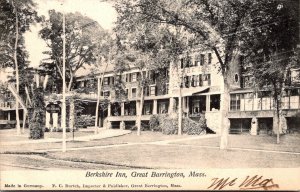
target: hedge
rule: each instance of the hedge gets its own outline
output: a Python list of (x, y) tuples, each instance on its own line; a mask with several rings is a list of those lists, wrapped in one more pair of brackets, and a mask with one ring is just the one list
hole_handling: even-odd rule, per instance
[(184, 118), (183, 119), (183, 133), (185, 133), (189, 135), (196, 135), (205, 134), (206, 132), (206, 126), (195, 121), (187, 117), (186, 117)]

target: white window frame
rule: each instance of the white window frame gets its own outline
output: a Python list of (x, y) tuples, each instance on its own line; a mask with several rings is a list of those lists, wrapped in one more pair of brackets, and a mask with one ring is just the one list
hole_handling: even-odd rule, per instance
[[(137, 87), (131, 87), (131, 98), (136, 98), (137, 96)], [(134, 97), (133, 93), (133, 89), (135, 89), (136, 90), (135, 95)]]
[[(149, 85), (150, 90), (149, 91), (149, 96), (156, 96), (156, 85), (155, 84), (153, 85)], [(154, 87), (154, 94), (152, 94), (152, 87)]]

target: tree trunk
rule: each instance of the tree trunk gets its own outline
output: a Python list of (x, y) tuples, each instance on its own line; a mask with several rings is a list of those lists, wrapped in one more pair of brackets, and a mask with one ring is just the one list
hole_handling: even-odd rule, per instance
[(179, 90), (178, 105), (178, 135), (182, 135), (182, 118), (183, 114), (182, 105), (182, 89), (180, 84)]
[(70, 102), (69, 118), (69, 127), (70, 129), (74, 129), (75, 121), (75, 108), (74, 99), (70, 99), (69, 103)]
[(69, 82), (67, 91), (70, 92), (72, 87), (73, 77), (72, 73), (70, 71), (70, 77), (71, 75)]
[(276, 143), (279, 144), (280, 142), (280, 134), (281, 130), (280, 119), (280, 108), (281, 100), (280, 98), (276, 98), (276, 112), (275, 117), (276, 119), (275, 120), (277, 125), (277, 129), (276, 138), (277, 136)]
[[(137, 135), (141, 135), (141, 121), (143, 108), (144, 102), (144, 85), (142, 85), (144, 84), (140, 85), (140, 99), (139, 108), (137, 116), (138, 116), (137, 119)], [(140, 79), (144, 80), (143, 72), (141, 71), (140, 73), (142, 78)], [(147, 73), (147, 71), (145, 72)], [(145, 75), (147, 76), (147, 74)]]
[(97, 134), (98, 132), (98, 119), (99, 113), (98, 115), (99, 111), (100, 98), (100, 94), (101, 92), (100, 89), (101, 89), (100, 84), (100, 78), (98, 78), (97, 81), (97, 101), (95, 115), (95, 128), (94, 133)]
[[(25, 132), (25, 130), (26, 120), (28, 112), (27, 113), (25, 109), (23, 109), (23, 120), (22, 133), (23, 135)], [(28, 102), (26, 99), (26, 108), (28, 106)]]
[[(18, 95), (19, 93), (19, 72), (18, 68), (17, 53), (18, 41), (19, 35), (19, 31), (18, 22), (19, 24), (18, 18), (18, 14), (17, 9), (15, 4), (14, 6), (14, 1), (12, 1), (12, 5), (13, 3), (16, 19), (16, 32), (14, 50), (14, 61), (15, 65), (16, 81), (16, 90)], [(16, 114), (16, 126), (18, 136), (20, 134), (21, 134), (20, 122), (19, 113), (19, 103), (17, 99), (16, 101), (16, 106), (15, 104), (16, 110), (15, 108)]]
[(96, 115), (95, 120), (95, 128), (94, 133), (96, 134), (98, 133), (98, 129), (99, 109), (100, 101), (100, 97), (102, 86), (103, 81), (104, 77), (104, 75), (108, 66), (108, 62), (107, 62), (104, 70), (101, 76), (101, 81), (100, 78), (98, 78), (97, 83), (97, 101), (95, 115)]
[(143, 85), (140, 90), (141, 90), (140, 97), (139, 109), (138, 113), (137, 122), (137, 135), (141, 135), (141, 121), (143, 108), (144, 102), (144, 90)]
[(227, 81), (227, 77), (224, 76), (224, 91), (221, 95), (220, 107), (221, 115), (221, 132), (220, 145), (220, 149), (226, 149), (228, 146), (228, 136), (230, 124), (230, 122), (228, 118), (229, 105), (230, 97), (230, 89), (229, 85)]

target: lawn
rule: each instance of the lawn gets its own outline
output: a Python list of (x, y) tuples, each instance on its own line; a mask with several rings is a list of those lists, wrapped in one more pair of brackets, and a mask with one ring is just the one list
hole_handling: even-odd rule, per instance
[[(20, 135), (17, 135), (16, 129), (7, 129), (5, 130), (0, 130), (0, 134), (1, 142), (5, 142), (20, 141), (24, 141), (29, 140), (29, 130), (27, 129), (25, 129), (25, 133)], [(44, 137), (47, 138), (62, 138), (62, 132), (45, 132)], [(77, 137), (91, 135), (95, 134), (94, 133), (93, 131), (76, 131), (75, 133), (74, 131), (74, 136)], [(71, 132), (67, 132), (67, 138), (71, 138), (73, 137), (73, 133)]]
[[(106, 139), (87, 141), (68, 141), (67, 143), (67, 147), (72, 148), (83, 147), (100, 146), (111, 145), (131, 143), (143, 143), (147, 142), (167, 140), (185, 138), (190, 137), (194, 137), (192, 136), (184, 135), (180, 136), (176, 135), (163, 135), (162, 133), (149, 131), (143, 131), (140, 136), (137, 136), (137, 133), (134, 131), (129, 134), (117, 137), (105, 138)], [(61, 142), (58, 142), (54, 143), (49, 143), (27, 144), (22, 144), (21, 148), (20, 145), (13, 145), (13, 144), (1, 147), (0, 151), (15, 151), (13, 152), (22, 151), (34, 151), (39, 150), (56, 149), (60, 149), (62, 146)], [(52, 133), (51, 132), (52, 136), (58, 136), (62, 134), (62, 133), (57, 132), (59, 133)], [(76, 134), (81, 133), (76, 131), (75, 136), (77, 136)], [(88, 133), (91, 135), (92, 134), (93, 136), (93, 133)], [(89, 132), (81, 132), (83, 133), (87, 133)]]
[[(71, 141), (67, 142), (67, 147), (72, 148), (102, 146), (110, 146), (105, 148), (79, 149), (65, 153), (59, 152), (48, 152), (47, 156), (51, 158), (75, 161), (95, 162), (99, 164), (107, 164), (123, 166), (149, 168), (200, 168), (204, 167), (209, 168), (249, 168), (260, 167), (264, 168), (275, 167), (281, 168), (290, 167), (300, 167), (299, 154), (281, 153), (275, 153), (259, 151), (250, 151), (233, 149), (223, 150), (218, 150), (219, 142), (219, 137), (205, 138), (199, 138), (194, 136), (184, 135), (180, 136), (176, 135), (164, 135), (158, 132), (143, 131), (141, 136), (137, 136), (136, 131), (126, 135), (98, 140), (77, 142), (79, 141)], [(299, 152), (300, 134), (290, 134), (282, 136), (280, 145), (276, 144), (276, 136), (265, 136), (261, 135), (257, 136), (245, 135), (229, 135), (229, 148), (243, 148)], [(62, 145), (60, 141), (56, 143), (44, 143), (1, 146), (1, 152), (35, 152), (39, 150), (56, 149), (60, 149)], [(160, 141), (165, 141), (170, 140), (170, 144), (154, 144), (149, 142)], [(175, 142), (174, 139), (187, 139), (192, 138), (191, 140), (179, 141)], [(52, 133), (52, 136), (58, 136), (62, 133)], [(122, 146), (113, 146), (118, 144), (125, 144)], [(82, 134), (92, 134), (86, 132)]]
[[(292, 152), (299, 152), (300, 154), (300, 136), (300, 135), (299, 133), (283, 135), (280, 138), (280, 144), (276, 144), (276, 136), (264, 135), (250, 136), (252, 135), (229, 135), (229, 139), (228, 146), (230, 148), (241, 148), (269, 150), (283, 151)], [(175, 142), (172, 143), (175, 144), (186, 145), (205, 146), (209, 146), (218, 147), (220, 142), (220, 138), (218, 137), (214, 137), (216, 138), (211, 138), (194, 140)]]
[(49, 157), (59, 159), (77, 161), (94, 162), (98, 163), (119, 165), (148, 168), (257, 168), (276, 168), (299, 167), (300, 163), (299, 159), (300, 155), (294, 154), (284, 154), (263, 152), (251, 151), (227, 150), (220, 150), (216, 148), (204, 148), (196, 146), (174, 145), (161, 145), (139, 144), (129, 146), (115, 147), (99, 149), (94, 149), (71, 151), (66, 153), (58, 152), (54, 152), (48, 153)]

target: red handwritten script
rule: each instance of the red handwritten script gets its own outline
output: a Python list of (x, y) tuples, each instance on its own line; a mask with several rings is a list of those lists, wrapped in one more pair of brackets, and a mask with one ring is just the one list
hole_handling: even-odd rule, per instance
[(219, 190), (224, 189), (232, 187), (232, 188), (238, 186), (239, 189), (261, 189), (268, 190), (272, 189), (279, 188), (279, 185), (275, 183), (274, 182), (272, 178), (268, 178), (266, 179), (261, 176), (256, 175), (254, 176), (245, 176), (247, 177), (241, 180), (240, 178), (229, 178), (231, 177), (223, 178), (213, 178), (212, 181), (213, 181), (212, 184), (206, 189), (210, 189)]

